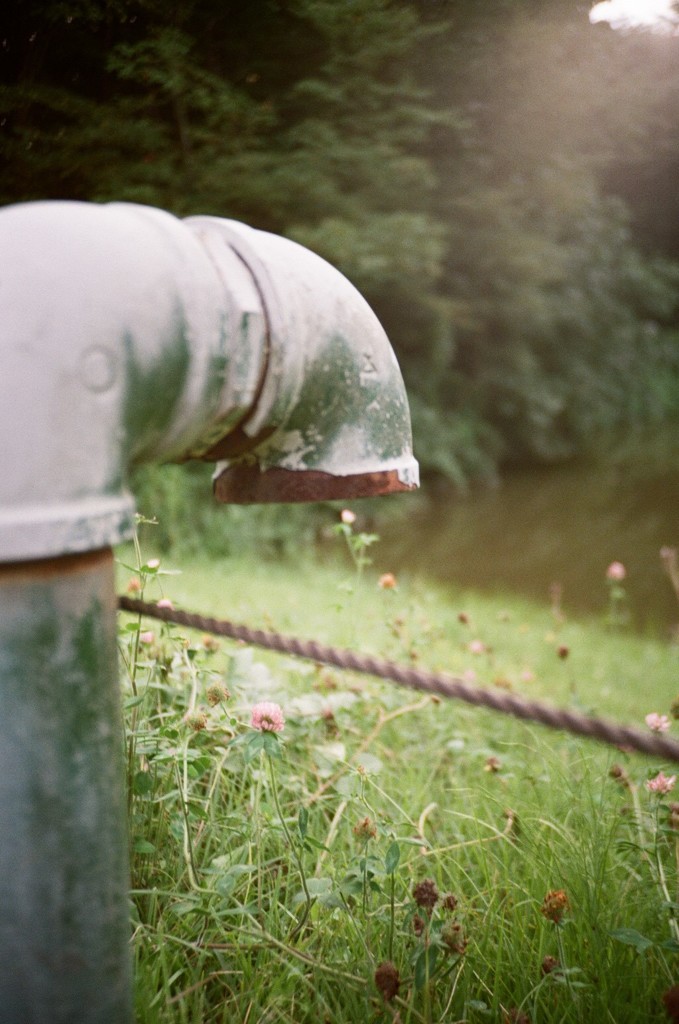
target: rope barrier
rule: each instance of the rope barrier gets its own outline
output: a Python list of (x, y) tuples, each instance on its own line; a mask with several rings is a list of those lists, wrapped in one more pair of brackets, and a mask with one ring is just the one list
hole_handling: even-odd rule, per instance
[(374, 656), (270, 631), (261, 630), (198, 614), (165, 607), (120, 595), (118, 599), (118, 609), (236, 640), (255, 646), (392, 681), (402, 686), (483, 707), (505, 714), (615, 746), (625, 751), (636, 751), (679, 763), (679, 742), (661, 734), (646, 732), (603, 719), (586, 715), (571, 709), (554, 707), (501, 690), (476, 686), (450, 674), (417, 669)]

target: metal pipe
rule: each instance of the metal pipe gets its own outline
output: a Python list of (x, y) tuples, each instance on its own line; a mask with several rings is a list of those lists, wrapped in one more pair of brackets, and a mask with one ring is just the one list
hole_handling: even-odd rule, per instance
[(111, 551), (22, 564), (0, 565), (0, 979), (0, 1018), (7, 1024), (126, 1024), (131, 1018), (127, 850), (122, 759), (123, 752), (116, 658), (116, 624)]
[(417, 482), (405, 391), (391, 347), (368, 305), (337, 271), (294, 243), (216, 218), (191, 218), (187, 223), (148, 207), (55, 202), (26, 204), (0, 210), (0, 419), (4, 441), (0, 481), (0, 999), (4, 1024), (130, 1024), (131, 1010), (128, 938), (127, 863), (121, 728), (116, 665), (116, 630), (111, 547), (131, 533), (134, 504), (125, 484), (134, 463), (199, 458), (220, 460), (215, 489), (220, 500), (313, 500), (411, 489)]

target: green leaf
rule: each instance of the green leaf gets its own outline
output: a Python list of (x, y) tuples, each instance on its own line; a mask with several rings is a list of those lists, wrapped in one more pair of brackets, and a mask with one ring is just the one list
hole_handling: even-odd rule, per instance
[(282, 755), (281, 754), (280, 742), (277, 734), (269, 731), (265, 731), (261, 733), (263, 740), (263, 748), (266, 754), (271, 758), (280, 759)]
[(254, 732), (246, 739), (244, 755), (246, 763), (249, 763), (257, 757), (265, 748), (265, 736), (268, 734), (261, 732)]
[(358, 757), (356, 762), (358, 766), (362, 767), (367, 774), (379, 774), (383, 767), (382, 761), (377, 757), (368, 753), (363, 753)]
[(306, 839), (309, 815), (308, 809), (302, 806), (299, 810), (298, 819), (298, 830), (302, 840)]
[(622, 928), (609, 932), (610, 936), (623, 944), (632, 946), (641, 954), (656, 944), (654, 942), (634, 929), (630, 928)]
[(417, 989), (421, 989), (431, 978), (435, 970), (439, 952), (438, 947), (433, 945), (422, 950), (418, 956), (415, 965), (415, 985)]
[(465, 1003), (465, 1010), (472, 1010), (476, 1013), (479, 1013), (485, 1016), (489, 1016), (491, 1012), (490, 1008), (488, 1007), (486, 1003), (480, 1000), (470, 1000)]
[(346, 896), (360, 896), (363, 891), (363, 882), (361, 878), (354, 875), (347, 875), (340, 883), (339, 888), (342, 894)]
[(394, 841), (389, 847), (385, 856), (385, 870), (387, 874), (393, 874), (398, 866), (400, 859), (400, 847), (398, 842)]
[(316, 897), (329, 894), (333, 886), (332, 879), (327, 877), (321, 877), (317, 878), (311, 878), (307, 879), (307, 889), (311, 897)]
[(136, 837), (133, 843), (133, 852), (139, 854), (152, 854), (156, 852), (156, 847), (147, 840), (142, 837)]
[(183, 916), (199, 909), (199, 905), (195, 902), (187, 900), (182, 900), (174, 904), (169, 908), (170, 912), (176, 916)]
[(139, 771), (134, 775), (133, 786), (134, 793), (141, 796), (147, 795), (154, 789), (154, 780), (149, 771)]
[(135, 707), (141, 704), (145, 698), (145, 694), (141, 694), (128, 698), (124, 703), (124, 708), (127, 710)]
[(303, 845), (306, 850), (310, 851), (311, 849), (315, 849), (330, 852), (330, 849), (324, 844), (313, 837), (307, 835), (304, 839)]
[(359, 788), (359, 781), (356, 775), (343, 775), (338, 780), (334, 788), (341, 796), (346, 797), (354, 796)]

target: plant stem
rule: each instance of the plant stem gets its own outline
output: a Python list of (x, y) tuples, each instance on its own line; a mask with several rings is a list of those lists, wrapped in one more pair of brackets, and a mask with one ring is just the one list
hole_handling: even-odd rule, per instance
[(392, 872), (390, 877), (391, 881), (390, 890), (390, 920), (389, 929), (388, 952), (388, 959), (393, 962), (393, 949), (395, 925), (395, 872)]
[(308, 890), (303, 863), (285, 820), (280, 803), (274, 769), (271, 758), (267, 756), (268, 765), (274, 803), (285, 835), (297, 865), (305, 898), (305, 906), (301, 916), (290, 934), (290, 939), (294, 940), (301, 932), (308, 918), (311, 907), (311, 898)]

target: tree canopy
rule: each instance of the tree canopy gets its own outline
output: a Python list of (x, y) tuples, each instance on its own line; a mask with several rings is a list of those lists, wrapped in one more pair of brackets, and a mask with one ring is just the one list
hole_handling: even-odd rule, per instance
[(423, 468), (461, 483), (475, 474), (492, 474), (503, 462), (557, 459), (580, 451), (596, 430), (679, 412), (679, 200), (675, 184), (679, 177), (679, 39), (590, 27), (583, 5), (572, 0), (308, 0), (178, 0), (11, 0), (4, 31), (0, 95), (0, 203), (55, 197), (154, 204), (182, 215), (211, 212), (298, 239), (341, 268), (373, 304), (394, 343), (411, 397), (416, 449)]

